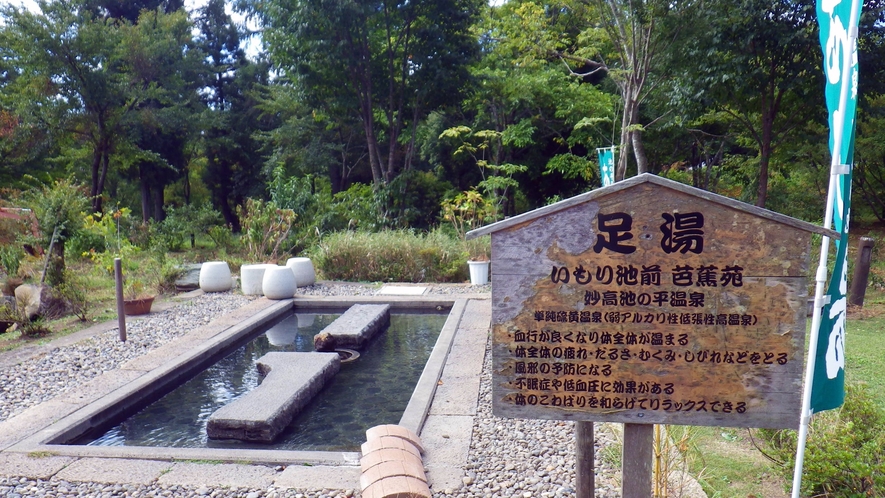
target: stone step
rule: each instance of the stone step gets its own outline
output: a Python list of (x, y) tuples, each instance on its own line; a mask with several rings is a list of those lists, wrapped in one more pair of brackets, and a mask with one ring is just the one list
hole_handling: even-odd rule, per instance
[(357, 304), (352, 306), (342, 315), (314, 336), (314, 343), (317, 350), (331, 350), (337, 348), (361, 349), (375, 335), (386, 328), (390, 322), (390, 304)]
[(301, 410), (320, 392), (326, 382), (339, 371), (340, 361), (338, 353), (296, 352), (270, 352), (258, 359), (258, 370), (266, 376), (260, 385), (245, 395), (217, 410), (210, 416), (207, 426), (208, 437), (214, 439), (234, 439), (257, 442), (272, 442)]
[(202, 265), (201, 263), (197, 263), (193, 264), (186, 264), (181, 267), (181, 276), (175, 281), (176, 291), (179, 292), (187, 292), (199, 289), (199, 276)]

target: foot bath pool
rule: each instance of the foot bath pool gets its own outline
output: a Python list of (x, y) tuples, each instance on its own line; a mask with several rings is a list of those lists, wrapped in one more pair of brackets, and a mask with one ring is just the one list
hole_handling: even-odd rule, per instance
[(100, 434), (92, 433), (78, 439), (77, 443), (93, 446), (149, 446), (191, 448), (238, 448), (316, 451), (356, 451), (365, 439), (365, 430), (376, 425), (397, 423), (402, 415), (448, 315), (441, 312), (415, 313), (393, 312), (389, 327), (366, 344), (356, 361), (342, 363), (340, 369), (319, 394), (283, 431), (273, 443), (252, 443), (235, 440), (208, 439), (206, 431), (207, 420), (213, 412), (256, 388), (262, 380), (255, 362), (269, 352), (308, 352), (314, 350), (313, 337), (339, 316), (340, 312), (301, 312), (286, 317), (159, 399)]

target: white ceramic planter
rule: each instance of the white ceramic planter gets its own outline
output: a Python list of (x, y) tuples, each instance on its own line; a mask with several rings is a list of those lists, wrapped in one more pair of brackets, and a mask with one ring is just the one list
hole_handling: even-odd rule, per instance
[(263, 277), (262, 286), (265, 297), (276, 300), (293, 298), (297, 287), (293, 272), (287, 266), (278, 266), (274, 265), (266, 269)]
[(316, 280), (315, 270), (311, 260), (306, 257), (296, 257), (287, 259), (286, 266), (290, 268), (295, 277), (297, 286), (302, 287), (314, 284)]
[(490, 261), (468, 261), (471, 284), (474, 285), (484, 285), (488, 283)]
[(252, 264), (241, 266), (240, 273), (240, 283), (242, 291), (244, 295), (263, 295), (263, 280), (264, 274), (267, 268), (277, 266), (270, 264)]
[(226, 261), (212, 261), (203, 263), (200, 270), (199, 283), (200, 287), (203, 292), (222, 292), (229, 291), (232, 287), (232, 279), (230, 269)]

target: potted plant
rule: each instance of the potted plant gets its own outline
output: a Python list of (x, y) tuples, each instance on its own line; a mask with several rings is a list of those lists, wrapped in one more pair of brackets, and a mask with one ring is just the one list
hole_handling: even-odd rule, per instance
[(3, 333), (9, 330), (14, 324), (18, 323), (19, 318), (14, 307), (15, 307), (14, 300), (11, 303), (1, 302), (0, 307), (0, 333)]
[(476, 255), (469, 258), (467, 262), (470, 276), (470, 281), (471, 285), (485, 285), (489, 282), (490, 264), (490, 258), (486, 255)]
[(143, 280), (135, 277), (131, 277), (125, 279), (124, 288), (124, 300), (123, 302), (125, 315), (142, 315), (150, 312), (155, 296), (151, 293)]
[(467, 260), (472, 285), (485, 285), (488, 281), (490, 257), (488, 237), (478, 239), (466, 240), (466, 232), (478, 227), (485, 221), (494, 220), (489, 203), (477, 190), (473, 189), (459, 194), (452, 199), (443, 201), (443, 218), (451, 223), (467, 251)]

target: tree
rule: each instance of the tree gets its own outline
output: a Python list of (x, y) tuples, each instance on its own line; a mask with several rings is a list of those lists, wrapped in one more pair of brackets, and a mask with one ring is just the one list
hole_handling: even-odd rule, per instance
[(186, 13), (182, 11), (166, 14), (159, 11), (144, 11), (148, 21), (141, 25), (132, 25), (126, 20), (95, 16), (87, 6), (77, 2), (50, 2), (40, 1), (41, 14), (10, 6), (3, 7), (0, 13), (5, 23), (0, 40), (5, 61), (19, 72), (6, 86), (16, 114), (52, 133), (54, 142), (66, 146), (60, 155), (77, 171), (84, 148), (89, 156), (90, 197), (93, 211), (101, 212), (102, 199), (114, 154), (125, 154), (130, 159), (150, 153), (150, 148), (138, 148), (137, 137), (132, 137), (133, 126), (146, 118), (145, 108), (176, 105), (188, 97), (182, 92), (183, 78), (188, 77), (186, 60), (195, 56), (183, 48), (190, 34)]
[(208, 68), (204, 84), (205, 124), (203, 143), (207, 164), (204, 174), (204, 180), (212, 192), (213, 202), (229, 225), (236, 231), (240, 231), (240, 222), (235, 208), (243, 203), (247, 197), (258, 195), (264, 187), (259, 174), (262, 167), (261, 144), (255, 133), (267, 128), (256, 94), (259, 88), (268, 84), (268, 65), (266, 61), (252, 62), (248, 60), (240, 47), (240, 32), (224, 9), (224, 0), (211, 0), (200, 10), (197, 25), (200, 30), (199, 42), (208, 59)]
[(478, 0), (431, 0), (416, 2), (404, 0), (322, 1), (318, 0), (270, 1), (242, 0), (240, 5), (258, 15), (264, 27), (264, 39), (272, 60), (292, 82), (296, 82), (307, 104), (321, 113), (344, 121), (355, 116), (361, 125), (372, 179), (376, 185), (386, 184), (402, 171), (410, 168), (414, 155), (414, 138), (417, 125), (428, 113), (445, 103), (455, 101), (467, 77), (466, 64), (477, 54), (477, 44), (469, 29), (479, 13), (482, 2)]
[(196, 131), (194, 114), (199, 113), (197, 92), (201, 56), (194, 48), (191, 38), (191, 26), (181, 0), (151, 0), (122, 2), (118, 0), (83, 0), (85, 8), (97, 18), (125, 22), (122, 42), (126, 55), (126, 69), (132, 79), (149, 92), (131, 115), (126, 125), (128, 141), (119, 148), (118, 158), (125, 164), (123, 176), (140, 184), (142, 218), (145, 223), (150, 219), (162, 220), (164, 216), (164, 188), (181, 176), (186, 166), (184, 150), (187, 142)]
[(100, 18), (126, 20), (133, 24), (137, 23), (142, 11), (160, 11), (164, 13), (169, 14), (182, 9), (184, 6), (184, 0), (83, 0), (84, 7), (90, 11), (95, 17)]
[[(503, 171), (490, 168), (491, 177), (479, 176), (485, 166), (524, 165), (524, 170), (513, 175), (524, 187), (507, 189), (511, 197), (501, 208), (505, 215), (518, 214), (514, 194), (524, 195), (531, 206), (541, 205), (554, 196), (582, 192), (597, 177), (592, 150), (597, 146), (608, 144), (603, 128), (612, 123), (615, 99), (598, 87), (603, 73), (584, 78), (573, 75), (550, 50), (539, 47), (550, 46), (547, 37), (563, 39), (574, 35), (577, 26), (586, 22), (583, 11), (548, 9), (531, 2), (513, 2), (489, 9), (478, 29), (484, 58), (471, 67), (473, 86), (461, 106), (463, 114), (445, 136), (456, 138), (452, 131), (469, 130), (485, 157), (462, 164), (448, 159), (435, 161), (457, 182), (460, 191), (483, 183), (492, 185)], [(455, 151), (454, 159), (466, 156)], [(468, 136), (459, 131), (458, 135), (462, 140)], [(495, 187), (500, 194), (505, 189)]]
[(158, 221), (164, 219), (164, 189), (183, 175), (186, 168), (185, 144), (197, 134), (201, 106), (197, 91), (203, 66), (202, 55), (196, 48), (191, 35), (192, 27), (183, 9), (167, 14), (158, 9), (142, 11), (137, 24), (129, 25), (122, 42), (127, 54), (126, 61), (130, 80), (141, 89), (141, 101), (128, 120), (127, 127), (132, 146), (129, 161), (134, 174), (140, 185), (143, 222), (152, 218)]
[(765, 207), (767, 198), (771, 163), (775, 147), (790, 138), (798, 127), (808, 121), (820, 121), (825, 113), (822, 97), (821, 49), (818, 42), (814, 2), (786, 0), (743, 0), (739, 2), (706, 4), (700, 30), (683, 45), (683, 71), (678, 79), (679, 90), (683, 99), (729, 116), (733, 125), (743, 130), (758, 154), (758, 173), (755, 200), (757, 206)]
[[(552, 5), (543, 5), (525, 2), (520, 5), (520, 11), (526, 19), (523, 48), (540, 56), (559, 60), (572, 75), (586, 79), (607, 75), (616, 85), (621, 98), (620, 150), (616, 172), (616, 181), (625, 177), (631, 149), (636, 161), (638, 174), (648, 171), (648, 163), (642, 141), (643, 126), (641, 122), (640, 108), (659, 82), (668, 78), (668, 59), (670, 50), (677, 48), (685, 27), (692, 24), (696, 2), (671, 2), (664, 0), (565, 0)], [(538, 10), (543, 13), (545, 20), (537, 15)]]
[(128, 97), (129, 83), (121, 70), (120, 33), (115, 22), (96, 19), (84, 9), (66, 2), (49, 2), (40, 1), (41, 15), (8, 5), (0, 10), (5, 24), (0, 42), (7, 60), (21, 72), (7, 90), (16, 95), (15, 105), (19, 114), (29, 114), (33, 120), (58, 133), (74, 134), (87, 142), (91, 149), (91, 182), (90, 193), (93, 211), (101, 211), (101, 197), (107, 177), (111, 153), (121, 134), (123, 117), (134, 108)]

